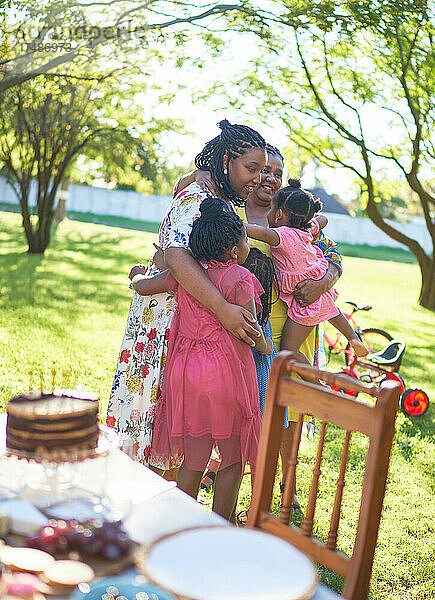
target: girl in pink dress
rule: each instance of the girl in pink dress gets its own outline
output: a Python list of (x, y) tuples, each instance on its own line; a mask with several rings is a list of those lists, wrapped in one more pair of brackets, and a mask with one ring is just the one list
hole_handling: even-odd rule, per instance
[(280, 297), (288, 306), (287, 319), (282, 333), (281, 348), (298, 352), (300, 359), (309, 364), (309, 360), (298, 350), (316, 324), (327, 320), (348, 339), (354, 352), (359, 356), (367, 355), (368, 351), (344, 316), (336, 306), (335, 301), (338, 294), (334, 288), (322, 294), (318, 300), (307, 306), (302, 306), (294, 299), (293, 292), (299, 281), (309, 279), (320, 280), (326, 272), (328, 263), (320, 249), (312, 243), (329, 220), (323, 215), (316, 215), (322, 208), (321, 200), (315, 200), (311, 193), (301, 189), (299, 180), (290, 178), (288, 187), (282, 188), (274, 195), (268, 217), (269, 228), (253, 225), (246, 225), (248, 236), (269, 243), (280, 287)]
[[(244, 463), (255, 466), (261, 420), (255, 365), (250, 346), (227, 332), (213, 313), (202, 305), (179, 285), (169, 272), (165, 277), (166, 289), (176, 297), (177, 307), (171, 327), (161, 397), (157, 408), (152, 441), (152, 456), (163, 463), (171, 459), (182, 462), (177, 479), (178, 487), (196, 499), (204, 470), (207, 465), (212, 449), (216, 444), (222, 458), (221, 466), (215, 480), (213, 510), (229, 520), (236, 504)], [(241, 220), (226, 203), (217, 198), (208, 197), (200, 205), (201, 218), (194, 221), (189, 243), (192, 254), (206, 270), (208, 277), (227, 301), (244, 307), (254, 315), (261, 311), (260, 295), (264, 292), (261, 285), (252, 273), (240, 265), (246, 260), (249, 250), (245, 228)], [(260, 336), (255, 338), (255, 346), (261, 353), (272, 354), (273, 348), (272, 340), (264, 338), (261, 328), (257, 325)], [(152, 280), (136, 274), (132, 285), (138, 293), (148, 293)]]

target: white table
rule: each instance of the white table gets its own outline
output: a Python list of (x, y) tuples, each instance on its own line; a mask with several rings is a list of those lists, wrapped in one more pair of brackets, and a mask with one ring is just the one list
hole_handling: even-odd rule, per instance
[[(144, 491), (144, 498), (148, 492), (149, 497), (144, 499), (133, 505), (132, 509), (125, 523), (125, 527), (132, 539), (141, 544), (148, 544), (160, 536), (194, 526), (232, 525), (214, 513), (207, 511), (204, 507), (176, 488), (166, 486), (166, 482), (145, 466), (134, 462), (125, 454), (116, 449), (107, 459), (88, 460), (80, 466), (81, 486), (95, 491), (106, 486), (108, 480), (112, 485), (119, 482), (120, 487), (128, 480), (137, 482), (138, 487)], [(41, 466), (14, 460), (5, 468), (5, 460), (1, 462), (0, 483), (8, 482), (9, 486), (21, 487), (30, 476), (34, 476)], [(319, 585), (312, 600), (337, 600), (339, 596), (324, 586)], [(5, 440), (6, 415), (0, 414), (0, 440)], [(212, 567), (213, 557), (210, 550), (210, 563)], [(259, 558), (259, 568), (261, 565), (261, 558)], [(102, 468), (103, 460), (106, 464)]]

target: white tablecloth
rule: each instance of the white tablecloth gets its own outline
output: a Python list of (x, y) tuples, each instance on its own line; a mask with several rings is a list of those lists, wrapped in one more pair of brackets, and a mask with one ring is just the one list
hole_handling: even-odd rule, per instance
[[(79, 486), (100, 493), (109, 488), (111, 493), (115, 493), (117, 484), (121, 490), (126, 482), (135, 481), (139, 491), (125, 523), (125, 527), (132, 539), (142, 544), (147, 544), (166, 534), (194, 526), (231, 525), (226, 521), (213, 513), (176, 488), (172, 487), (159, 476), (143, 465), (134, 462), (125, 454), (117, 449), (104, 459), (87, 460), (78, 467)], [(9, 460), (2, 459), (0, 463), (0, 492), (2, 486), (13, 489), (20, 489), (33, 477), (41, 475), (43, 470), (39, 465), (29, 464), (25, 461)], [(338, 596), (320, 584), (312, 600), (337, 600)], [(6, 421), (6, 414), (0, 414), (0, 438), (4, 446)], [(210, 567), (213, 568), (213, 554), (210, 548)], [(139, 501), (141, 493), (144, 499)]]

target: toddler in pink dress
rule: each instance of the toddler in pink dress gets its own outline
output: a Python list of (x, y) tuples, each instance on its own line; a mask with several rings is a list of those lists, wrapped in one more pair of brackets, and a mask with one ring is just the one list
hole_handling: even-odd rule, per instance
[[(157, 406), (151, 449), (153, 459), (164, 462), (182, 462), (177, 478), (178, 486), (192, 497), (197, 497), (203, 472), (207, 465), (213, 446), (217, 446), (223, 461), (216, 476), (213, 509), (227, 519), (231, 517), (236, 502), (244, 463), (255, 465), (261, 421), (255, 365), (250, 346), (225, 330), (215, 315), (180, 286), (169, 272), (165, 280), (166, 288), (177, 299), (177, 306), (171, 326), (161, 397)], [(263, 289), (253, 274), (240, 265), (246, 260), (249, 250), (245, 227), (239, 218), (222, 199), (208, 197), (200, 205), (201, 218), (194, 221), (189, 241), (191, 251), (204, 267), (209, 278), (227, 301), (245, 307), (254, 317), (262, 308), (260, 300)], [(259, 337), (255, 338), (255, 346), (261, 353), (272, 354), (273, 348), (272, 340), (264, 338), (261, 328), (257, 325)], [(133, 287), (140, 293), (147, 293), (152, 281), (137, 275), (133, 280)]]
[(321, 200), (315, 200), (312, 194), (300, 188), (300, 180), (289, 180), (289, 186), (282, 188), (274, 195), (268, 216), (269, 228), (253, 225), (246, 225), (248, 236), (269, 243), (280, 288), (280, 297), (288, 306), (287, 319), (282, 332), (281, 348), (298, 352), (302, 361), (310, 363), (299, 350), (300, 346), (308, 336), (313, 327), (324, 321), (328, 321), (334, 326), (348, 339), (353, 350), (359, 356), (367, 355), (368, 351), (344, 316), (336, 306), (335, 301), (338, 295), (334, 288), (325, 292), (311, 305), (301, 306), (293, 296), (294, 289), (300, 281), (310, 279), (319, 280), (326, 274), (328, 262), (319, 248), (312, 243), (328, 222), (324, 215), (316, 215), (322, 208)]

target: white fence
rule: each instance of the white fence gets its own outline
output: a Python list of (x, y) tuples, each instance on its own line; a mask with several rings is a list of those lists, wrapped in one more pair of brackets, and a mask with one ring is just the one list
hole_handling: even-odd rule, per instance
[[(68, 190), (67, 209), (72, 211), (104, 215), (124, 217), (138, 220), (158, 223), (162, 220), (171, 196), (144, 195), (131, 191), (110, 190), (80, 185), (70, 185)], [(327, 214), (329, 221), (326, 231), (327, 235), (338, 242), (353, 244), (366, 244), (372, 246), (383, 246), (404, 248), (404, 246), (387, 236), (367, 218), (355, 217), (332, 213)], [(412, 217), (411, 221), (404, 223), (391, 222), (392, 225), (413, 239), (417, 239), (428, 254), (432, 252), (432, 243), (423, 217)], [(18, 200), (12, 189), (4, 178), (0, 178), (0, 202), (18, 204)], [(30, 204), (34, 206), (36, 195), (36, 183), (32, 182), (30, 198)]]
[[(328, 226), (325, 230), (326, 235), (337, 242), (352, 244), (365, 244), (371, 246), (383, 246), (407, 249), (404, 245), (394, 240), (388, 236), (377, 227), (373, 223), (370, 219), (361, 217), (353, 217), (345, 215), (330, 213), (325, 213), (329, 220)], [(386, 221), (409, 237), (418, 241), (428, 254), (432, 254), (432, 243), (424, 218), (414, 216), (407, 222), (402, 223), (386, 219)]]

